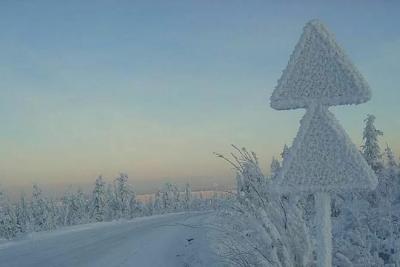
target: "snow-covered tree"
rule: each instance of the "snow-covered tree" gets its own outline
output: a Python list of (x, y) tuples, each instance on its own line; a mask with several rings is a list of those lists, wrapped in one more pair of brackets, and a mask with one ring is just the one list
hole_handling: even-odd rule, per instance
[(391, 148), (387, 145), (387, 147), (385, 149), (386, 165), (388, 168), (392, 168), (394, 169), (398, 167), (398, 162), (397, 164), (395, 156)]
[(382, 202), (387, 200), (388, 201), (387, 205), (392, 204), (400, 193), (400, 186), (398, 174), (398, 168), (392, 150), (388, 146), (385, 150), (385, 154), (387, 158), (387, 163), (385, 168), (381, 169), (381, 173), (379, 175), (379, 182), (378, 186), (376, 190), (377, 196), (378, 201)]
[(107, 196), (107, 216), (106, 214), (107, 220), (111, 220), (116, 218), (117, 216), (118, 205), (115, 194), (114, 190), (114, 186), (111, 184), (107, 184), (106, 194)]
[(114, 188), (116, 204), (117, 211), (118, 217), (123, 217), (127, 218), (130, 217), (130, 208), (131, 198), (134, 197), (133, 192), (128, 183), (128, 175), (123, 173), (122, 173), (115, 179), (114, 184)]
[(162, 194), (162, 206), (165, 211), (171, 212), (179, 210), (180, 200), (180, 196), (178, 188), (174, 185), (170, 183), (166, 182), (163, 189), (161, 192)]
[(99, 176), (96, 180), (92, 195), (91, 205), (90, 212), (92, 220), (97, 221), (103, 221), (106, 219), (107, 199), (105, 183), (103, 180), (102, 176)]
[(273, 157), (271, 162), (270, 167), (271, 178), (274, 179), (278, 176), (279, 172), (281, 167), (279, 161), (274, 157)]
[(75, 195), (76, 206), (78, 207), (76, 214), (76, 221), (79, 223), (86, 223), (89, 221), (88, 204), (87, 198), (84, 193), (81, 189), (78, 189)]
[(281, 158), (284, 159), (285, 159), (289, 152), (289, 149), (287, 145), (285, 144), (283, 149), (281, 153)]
[(399, 256), (400, 246), (400, 214), (397, 212), (400, 207), (399, 202), (400, 196), (399, 171), (393, 155), (390, 148), (386, 147), (385, 154), (387, 158), (386, 164), (381, 166), (378, 175), (378, 179), (379, 183), (374, 191), (370, 193), (364, 192), (338, 195), (334, 198), (338, 201), (338, 208), (340, 211), (333, 221), (335, 227), (333, 228), (335, 259), (336, 266), (348, 266), (343, 263), (350, 262), (354, 266), (392, 266), (400, 266), (400, 260)]
[(132, 190), (132, 193), (130, 199), (129, 208), (130, 206), (130, 216), (131, 218), (145, 216), (146, 212), (146, 208), (144, 204), (140, 201), (136, 199), (136, 196)]
[(162, 190), (158, 190), (155, 195), (154, 204), (154, 212), (158, 214), (163, 214), (161, 213), (165, 212), (163, 202), (163, 195), (161, 191)]
[(151, 215), (155, 214), (155, 207), (154, 200), (153, 196), (150, 196), (148, 200), (145, 203), (146, 214), (147, 216), (151, 216)]
[(173, 211), (180, 211), (182, 209), (182, 205), (181, 196), (179, 189), (175, 184), (172, 188), (173, 204)]
[(390, 180), (386, 176), (386, 170), (381, 170), (378, 175), (379, 184), (373, 193), (374, 201), (371, 201), (371, 194), (359, 193), (347, 194), (334, 198), (340, 200), (338, 207), (341, 211), (337, 216), (333, 218), (334, 256), (335, 266), (348, 266), (342, 263), (348, 261), (353, 264), (349, 266), (387, 266), (384, 264), (392, 264), (397, 267), (400, 263), (400, 259), (396, 258), (400, 250), (400, 235), (398, 229), (400, 229), (400, 219), (398, 213), (399, 206), (393, 201), (392, 193), (399, 194), (398, 188), (395, 193), (387, 184)]
[(185, 210), (190, 210), (191, 206), (192, 198), (192, 191), (189, 183), (186, 183), (185, 185), (183, 201), (183, 206)]
[(386, 162), (384, 171), (381, 176), (383, 176), (382, 181), (386, 186), (387, 189), (383, 196), (385, 197), (389, 197), (390, 198), (392, 203), (395, 204), (400, 203), (400, 167), (391, 148), (388, 145), (385, 150), (385, 154)]
[(13, 238), (17, 236), (18, 230), (17, 219), (14, 208), (7, 197), (4, 192), (0, 191), (0, 238), (12, 239)]
[(33, 186), (32, 199), (31, 207), (32, 211), (32, 217), (34, 226), (33, 226), (35, 231), (50, 230), (55, 229), (54, 221), (52, 217), (51, 207), (50, 207), (47, 199), (43, 195), (41, 190), (38, 185), (34, 184)]
[(63, 198), (63, 204), (65, 212), (64, 215), (64, 225), (73, 225), (86, 222), (88, 217), (87, 215), (86, 206), (86, 201), (83, 193), (80, 189), (75, 193), (70, 190), (67, 192)]
[(362, 153), (364, 157), (373, 170), (377, 171), (382, 168), (382, 164), (381, 160), (382, 156), (380, 151), (380, 147), (378, 141), (378, 137), (383, 135), (382, 131), (376, 129), (374, 123), (376, 119), (374, 115), (369, 114), (364, 121), (366, 125), (363, 132), (363, 138), (364, 142), (362, 146)]
[(51, 198), (47, 200), (48, 204), (49, 215), (49, 219), (48, 224), (49, 230), (51, 230), (55, 229), (60, 225), (61, 219), (59, 215), (60, 213), (60, 208), (58, 204), (54, 198)]
[(24, 194), (21, 194), (20, 200), (19, 201), (16, 205), (16, 213), (17, 223), (19, 230), (21, 233), (25, 233), (31, 231), (31, 222), (29, 208)]

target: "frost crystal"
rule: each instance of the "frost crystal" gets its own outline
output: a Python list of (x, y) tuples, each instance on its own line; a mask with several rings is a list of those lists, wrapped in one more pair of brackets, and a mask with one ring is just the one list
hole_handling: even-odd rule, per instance
[(271, 107), (280, 110), (302, 108), (308, 107), (315, 102), (330, 106), (336, 105), (353, 104), (357, 104), (365, 102), (369, 100), (371, 96), (368, 84), (347, 57), (343, 51), (335, 41), (333, 35), (326, 29), (322, 23), (316, 20), (312, 20), (305, 26), (304, 31), (290, 58), (288, 65), (279, 81), (271, 97)]

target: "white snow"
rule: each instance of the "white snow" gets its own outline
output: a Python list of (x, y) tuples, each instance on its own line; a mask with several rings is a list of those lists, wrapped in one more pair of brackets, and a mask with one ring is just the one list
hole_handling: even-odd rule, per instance
[(280, 175), (274, 182), (274, 189), (283, 193), (303, 191), (315, 192), (320, 191), (338, 192), (341, 191), (350, 191), (356, 189), (372, 189), (376, 187), (378, 181), (375, 174), (362, 156), (358, 149), (352, 142), (344, 130), (336, 119), (326, 106), (321, 105), (317, 105), (308, 109), (305, 115), (302, 119), (300, 129), (287, 156), (284, 161)]
[(365, 102), (369, 100), (371, 96), (368, 84), (347, 57), (344, 52), (336, 42), (333, 36), (325, 27), (322, 23), (317, 20), (312, 20), (304, 27), (304, 31), (290, 58), (287, 68), (284, 71), (271, 97), (271, 107), (278, 110), (302, 108), (309, 107), (312, 103), (316, 102), (331, 106), (335, 105), (352, 104), (357, 104)]
[(159, 267), (198, 266), (218, 266), (214, 255), (211, 251), (206, 238), (207, 227), (205, 227), (209, 213), (202, 213), (184, 213), (161, 215), (127, 221), (121, 221), (102, 223), (97, 223), (71, 227), (64, 229), (46, 233), (37, 233), (26, 240), (7, 242), (0, 245), (0, 266), (14, 267), (71, 266), (77, 267), (82, 266), (104, 267), (121, 266)]

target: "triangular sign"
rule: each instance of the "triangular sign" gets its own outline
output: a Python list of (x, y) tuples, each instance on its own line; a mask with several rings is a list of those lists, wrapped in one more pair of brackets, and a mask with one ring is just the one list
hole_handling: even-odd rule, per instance
[(300, 129), (287, 156), (284, 161), (280, 175), (274, 182), (272, 186), (274, 190), (282, 193), (306, 191), (307, 192), (335, 192), (350, 191), (356, 189), (372, 189), (376, 187), (378, 181), (375, 174), (363, 157), (357, 148), (352, 142), (333, 115), (328, 110), (326, 106), (321, 105), (317, 105), (309, 108), (301, 121)]
[(329, 106), (349, 104), (358, 104), (370, 100), (371, 94), (367, 83), (336, 42), (333, 36), (324, 26), (321, 22), (314, 20), (308, 23), (305, 27), (302, 35), (291, 56), (287, 67), (284, 71), (271, 97), (271, 107), (280, 110), (302, 108), (308, 107), (313, 103), (320, 103)]

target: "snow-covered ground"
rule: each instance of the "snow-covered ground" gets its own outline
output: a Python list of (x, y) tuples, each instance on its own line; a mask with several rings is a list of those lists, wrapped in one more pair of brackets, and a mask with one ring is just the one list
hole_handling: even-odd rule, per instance
[(98, 223), (76, 226), (46, 233), (37, 233), (23, 240), (0, 243), (0, 266), (14, 267), (35, 266), (76, 266), (94, 266), (98, 267), (125, 266), (155, 267), (160, 266), (166, 267), (193, 266), (219, 266), (217, 259), (211, 249), (206, 236), (207, 230), (207, 223), (212, 213), (177, 213), (136, 219), (128, 221), (120, 221), (104, 223)]

